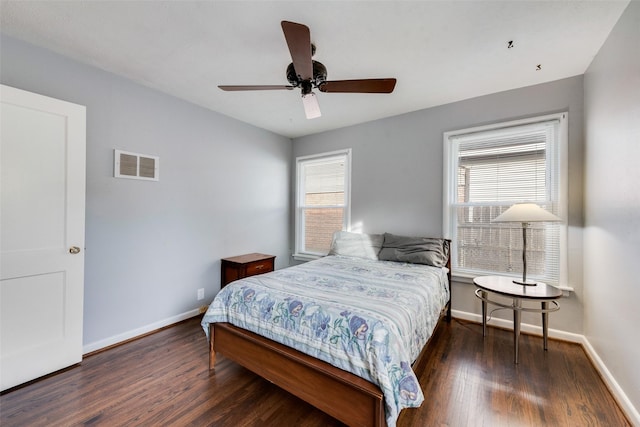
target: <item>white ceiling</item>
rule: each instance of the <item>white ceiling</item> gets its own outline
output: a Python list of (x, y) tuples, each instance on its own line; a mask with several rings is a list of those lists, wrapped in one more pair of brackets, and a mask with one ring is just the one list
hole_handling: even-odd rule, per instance
[[(553, 1), (172, 1), (1, 1), (1, 32), (125, 77), (145, 85), (251, 124), (292, 138), (391, 116), (492, 93), (583, 74), (627, 5), (628, 1), (559, 0)], [(315, 58), (327, 67), (329, 80), (394, 77), (399, 81), (393, 94), (318, 94), (322, 118), (306, 120), (298, 91), (224, 92), (216, 87), (220, 84), (287, 84), (285, 70), (291, 60), (280, 25), (281, 19), (302, 23), (310, 27), (312, 41), (318, 46)], [(514, 48), (506, 48), (512, 39)]]

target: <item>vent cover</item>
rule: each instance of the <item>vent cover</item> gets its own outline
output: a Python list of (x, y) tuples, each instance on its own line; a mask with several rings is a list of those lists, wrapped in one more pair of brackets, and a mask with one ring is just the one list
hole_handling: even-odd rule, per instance
[(159, 157), (142, 154), (123, 151), (115, 149), (114, 152), (114, 177), (119, 178), (123, 178), (158, 181), (159, 179)]

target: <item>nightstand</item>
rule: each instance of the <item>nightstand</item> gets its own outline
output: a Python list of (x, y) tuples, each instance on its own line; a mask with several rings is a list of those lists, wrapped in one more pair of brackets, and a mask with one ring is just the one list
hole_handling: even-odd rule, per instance
[(252, 253), (243, 255), (226, 258), (221, 259), (221, 288), (231, 282), (239, 279), (269, 272), (274, 271), (274, 266), (275, 256), (258, 253)]

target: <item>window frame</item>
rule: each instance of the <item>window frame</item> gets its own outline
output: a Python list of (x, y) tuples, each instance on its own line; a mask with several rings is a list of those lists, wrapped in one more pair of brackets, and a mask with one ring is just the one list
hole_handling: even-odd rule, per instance
[[(457, 214), (456, 210), (457, 196), (458, 151), (452, 140), (455, 137), (477, 133), (554, 121), (558, 122), (556, 145), (554, 149), (557, 160), (557, 200), (550, 200), (557, 205), (557, 214), (562, 220), (559, 231), (559, 249), (558, 282), (553, 284), (562, 288), (567, 287), (568, 283), (568, 227), (566, 221), (568, 210), (568, 112), (557, 113), (523, 119), (509, 121), (445, 132), (443, 134), (443, 236), (452, 240), (451, 256), (452, 260), (452, 275), (460, 281), (471, 283), (472, 279), (477, 276), (491, 274), (517, 277), (517, 272), (511, 273), (496, 271), (491, 272), (457, 269), (458, 264), (457, 237)], [(523, 202), (528, 200), (519, 200)]]
[(343, 209), (343, 223), (342, 230), (350, 230), (351, 183), (351, 156), (352, 152), (351, 148), (333, 151), (296, 157), (295, 210), (295, 214), (294, 259), (299, 260), (306, 261), (320, 258), (327, 255), (327, 253), (314, 252), (306, 250), (304, 243), (305, 239), (304, 216), (303, 212), (307, 206), (304, 204), (305, 196), (305, 191), (303, 177), (303, 166), (305, 165), (324, 162), (333, 159), (339, 159), (344, 161), (345, 170), (344, 185), (344, 205), (335, 205), (313, 206), (313, 208), (332, 208), (339, 207)]

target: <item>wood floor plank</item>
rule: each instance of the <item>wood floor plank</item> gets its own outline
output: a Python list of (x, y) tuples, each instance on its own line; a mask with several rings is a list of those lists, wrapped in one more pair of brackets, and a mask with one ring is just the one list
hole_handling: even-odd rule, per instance
[[(44, 426), (212, 426), (218, 427), (265, 426), (338, 427), (341, 423), (225, 358), (220, 356), (215, 371), (208, 371), (208, 347), (197, 317), (142, 338), (88, 357), (80, 365), (3, 393), (0, 397), (0, 423), (3, 427)], [(482, 338), (482, 325), (455, 320), (449, 324), (443, 323), (437, 330), (428, 355), (418, 374), (426, 399), (421, 408), (403, 410), (397, 423), (399, 427), (420, 426), (630, 426), (580, 345), (550, 339), (548, 352), (543, 351), (541, 337), (522, 335), (520, 343), (520, 364), (513, 364), (512, 331), (489, 328), (487, 337)]]

